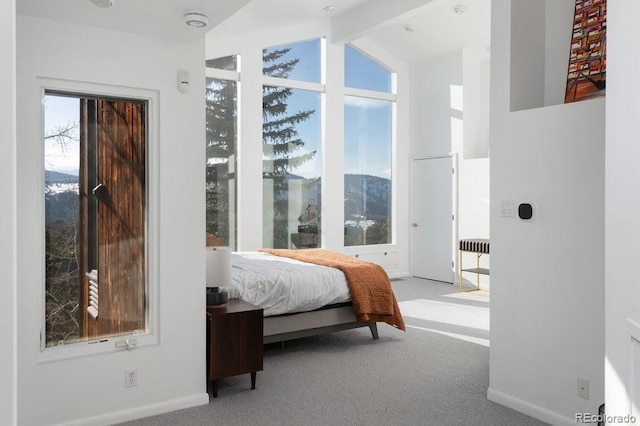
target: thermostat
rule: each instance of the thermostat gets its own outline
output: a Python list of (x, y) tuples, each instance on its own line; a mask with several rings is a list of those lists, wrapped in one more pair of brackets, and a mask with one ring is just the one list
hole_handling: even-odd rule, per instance
[(535, 208), (534, 204), (530, 203), (520, 203), (518, 206), (518, 217), (523, 220), (527, 220), (529, 221), (534, 219), (535, 209)]

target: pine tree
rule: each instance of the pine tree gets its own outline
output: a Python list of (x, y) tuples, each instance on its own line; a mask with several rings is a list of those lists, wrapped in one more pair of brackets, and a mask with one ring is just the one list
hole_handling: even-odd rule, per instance
[[(230, 235), (229, 217), (230, 213), (228, 180), (234, 177), (230, 172), (230, 166), (229, 161), (233, 161), (232, 156), (236, 151), (237, 95), (236, 82), (227, 80), (216, 79), (207, 82), (206, 93), (206, 156), (207, 160), (206, 177), (206, 231), (218, 237), (226, 245), (230, 244)], [(222, 69), (235, 69), (235, 55), (207, 61), (207, 67)]]
[[(270, 149), (265, 149), (265, 153), (271, 151), (266, 155), (264, 172), (266, 176), (284, 176), (301, 165), (311, 160), (316, 152), (311, 152), (294, 156), (295, 152), (304, 146), (304, 142), (298, 136), (296, 125), (308, 119), (316, 112), (312, 110), (300, 111), (292, 115), (287, 115), (287, 101), (293, 92), (290, 88), (266, 86), (263, 89), (263, 143), (269, 145)], [(287, 78), (300, 59), (293, 59), (286, 61), (278, 61), (291, 49), (279, 49), (275, 50), (265, 50), (263, 57), (263, 74), (272, 77)]]
[[(263, 94), (263, 178), (272, 179), (274, 191), (273, 232), (275, 248), (288, 248), (288, 177), (296, 168), (313, 159), (316, 151), (303, 153), (297, 152), (306, 144), (299, 136), (296, 126), (311, 117), (316, 111), (306, 110), (290, 114), (288, 110), (288, 99), (293, 93), (293, 89), (282, 87), (264, 86)], [(207, 158), (225, 159), (235, 152), (235, 144), (237, 108), (237, 93), (234, 81), (216, 80), (207, 86)], [(207, 165), (207, 231), (216, 234), (228, 243), (229, 196), (227, 182), (230, 177), (228, 162), (219, 160)], [(264, 49), (263, 54), (263, 74), (270, 77), (287, 78), (300, 60), (283, 58), (291, 49), (282, 49)], [(235, 57), (231, 56), (208, 61), (206, 66), (225, 69), (234, 69)]]
[[(310, 118), (316, 111), (306, 110), (290, 114), (287, 101), (293, 92), (291, 88), (266, 86), (263, 89), (263, 178), (272, 178), (274, 193), (273, 229), (273, 248), (289, 248), (289, 230), (288, 226), (289, 206), (288, 198), (289, 194), (288, 181), (288, 175), (301, 165), (312, 160), (317, 152), (297, 153), (306, 143), (299, 137), (296, 125)], [(263, 54), (263, 74), (272, 77), (287, 78), (298, 63), (299, 59), (282, 60), (284, 56), (291, 50), (287, 48), (279, 49), (265, 50)]]

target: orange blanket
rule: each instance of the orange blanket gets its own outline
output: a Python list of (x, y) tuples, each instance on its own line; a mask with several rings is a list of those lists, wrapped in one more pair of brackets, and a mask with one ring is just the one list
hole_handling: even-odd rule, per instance
[(339, 269), (344, 273), (350, 288), (353, 307), (358, 321), (369, 322), (384, 322), (405, 331), (405, 325), (388, 277), (385, 270), (379, 265), (356, 259), (349, 256), (321, 249), (290, 250), (286, 249), (261, 249), (259, 251), (283, 257), (287, 257), (309, 263), (332, 267)]

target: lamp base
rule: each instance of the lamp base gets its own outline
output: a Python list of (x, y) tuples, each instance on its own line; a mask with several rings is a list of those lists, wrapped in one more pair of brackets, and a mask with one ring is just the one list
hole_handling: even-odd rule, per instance
[(207, 287), (206, 292), (207, 306), (221, 307), (228, 302), (228, 295), (227, 291), (218, 289), (220, 287)]

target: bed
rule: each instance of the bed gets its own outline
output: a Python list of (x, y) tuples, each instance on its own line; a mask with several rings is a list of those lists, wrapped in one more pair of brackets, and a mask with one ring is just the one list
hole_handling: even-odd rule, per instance
[(369, 327), (374, 339), (378, 338), (377, 322), (385, 322), (404, 331), (404, 323), (387, 275), (380, 266), (322, 249), (306, 249), (302, 250), (263, 250), (251, 252), (235, 252), (231, 254), (232, 274), (232, 284), (228, 290), (230, 298), (237, 297), (264, 309), (264, 343), (281, 342), (297, 338), (360, 327)]

